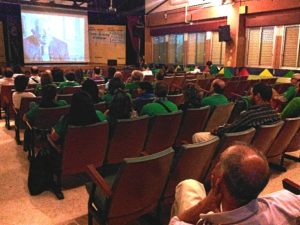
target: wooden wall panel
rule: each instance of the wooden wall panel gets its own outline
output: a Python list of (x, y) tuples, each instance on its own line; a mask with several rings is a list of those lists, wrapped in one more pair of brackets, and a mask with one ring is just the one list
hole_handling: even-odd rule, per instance
[(3, 28), (3, 23), (4, 22), (0, 21), (0, 64), (5, 64), (6, 60), (5, 53), (5, 46)]

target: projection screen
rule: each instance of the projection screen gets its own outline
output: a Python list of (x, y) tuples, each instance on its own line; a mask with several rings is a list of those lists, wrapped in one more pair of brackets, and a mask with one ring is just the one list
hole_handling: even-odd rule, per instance
[(22, 7), (21, 14), (22, 20), (24, 63), (28, 64), (35, 63), (80, 63), (89, 62), (88, 30), (87, 13), (82, 11), (53, 9), (41, 7), (30, 8), (26, 7)]

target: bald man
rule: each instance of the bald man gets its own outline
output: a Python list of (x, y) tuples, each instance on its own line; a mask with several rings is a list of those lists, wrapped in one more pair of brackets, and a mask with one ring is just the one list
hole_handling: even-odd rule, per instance
[(269, 170), (268, 163), (263, 154), (255, 149), (245, 145), (235, 145), (226, 149), (222, 154), (211, 175), (211, 189), (207, 196), (203, 185), (197, 181), (193, 180), (186, 180), (177, 185), (176, 190), (175, 201), (173, 207), (173, 217), (168, 225), (215, 224), (263, 225), (286, 224), (298, 225), (297, 219), (300, 215), (300, 196), (292, 193), (286, 190), (282, 190), (262, 197), (257, 197), (269, 182)]
[(212, 92), (211, 96), (210, 96), (203, 98), (202, 102), (201, 103), (202, 106), (208, 106), (208, 105), (212, 106), (221, 105), (229, 103), (228, 99), (223, 95), (224, 90), (225, 86), (225, 82), (223, 80), (219, 79), (214, 79), (211, 85), (210, 92)]

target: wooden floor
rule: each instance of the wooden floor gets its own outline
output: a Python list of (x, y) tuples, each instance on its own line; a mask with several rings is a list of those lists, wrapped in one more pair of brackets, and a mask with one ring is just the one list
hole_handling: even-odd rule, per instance
[[(27, 159), (27, 154), (23, 151), (21, 146), (16, 145), (14, 138), (14, 133), (13, 129), (9, 131), (5, 129), (3, 120), (0, 120), (0, 224), (3, 225), (87, 225), (87, 206), (88, 196), (84, 186), (64, 191), (65, 199), (61, 201), (56, 200), (53, 194), (49, 192), (45, 192), (38, 196), (30, 196), (27, 187), (27, 180), (29, 163)], [(262, 194), (265, 194), (282, 189), (281, 180), (286, 177), (291, 179), (296, 182), (300, 183), (300, 163), (286, 160), (285, 163), (289, 171), (282, 173), (274, 172), (270, 182)], [(129, 225), (137, 225), (141, 223), (135, 222)], [(295, 153), (299, 155), (300, 151)]]

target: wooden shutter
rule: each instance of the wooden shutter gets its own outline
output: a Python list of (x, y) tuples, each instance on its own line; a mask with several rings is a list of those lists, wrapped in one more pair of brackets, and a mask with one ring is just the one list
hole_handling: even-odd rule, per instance
[(183, 64), (183, 48), (184, 38), (183, 34), (179, 34), (177, 35), (176, 36), (176, 48), (175, 63), (178, 64)]
[(167, 45), (166, 38), (165, 36), (161, 36), (159, 37), (159, 41), (160, 49), (159, 47), (160, 55), (160, 62), (163, 63), (167, 63)]
[(247, 65), (250, 66), (257, 66), (259, 65), (260, 47), (260, 28), (253, 28), (249, 29), (248, 30), (248, 34), (247, 39), (248, 43), (247, 60)]
[(160, 63), (159, 56), (160, 52), (159, 51), (159, 37), (154, 37), (152, 38), (153, 48), (153, 62), (156, 63)]
[(270, 27), (272, 28), (262, 28), (261, 41), (260, 61), (260, 64), (258, 65), (267, 66), (272, 66), (273, 52), (274, 34), (274, 27)]
[(195, 63), (196, 55), (196, 42), (197, 34), (195, 33), (192, 33), (188, 34), (188, 45), (187, 60), (187, 64), (195, 64), (196, 62)]
[(176, 47), (176, 35), (171, 34), (170, 36), (169, 34), (168, 47), (168, 52), (167, 56), (168, 62), (169, 64), (173, 64), (175, 63)]
[(205, 47), (206, 33), (197, 33), (197, 37), (196, 44), (197, 42), (196, 49), (196, 64), (203, 65), (205, 65)]
[(212, 35), (212, 41), (211, 60), (213, 64), (218, 64), (218, 65), (222, 63), (221, 56), (222, 58), (222, 42), (219, 42), (219, 37), (218, 32), (213, 32)]
[(299, 26), (293, 26), (291, 27), (286, 27), (285, 30), (284, 48), (283, 53), (282, 66), (287, 67), (297, 67), (297, 57), (299, 42)]

